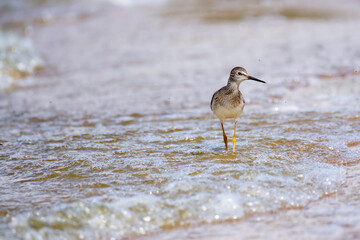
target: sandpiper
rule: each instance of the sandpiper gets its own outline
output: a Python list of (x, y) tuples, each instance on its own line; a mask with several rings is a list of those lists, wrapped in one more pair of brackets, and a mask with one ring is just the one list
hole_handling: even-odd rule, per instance
[(246, 80), (252, 80), (264, 83), (266, 82), (256, 78), (248, 75), (247, 71), (241, 67), (236, 67), (231, 70), (227, 85), (221, 88), (215, 92), (212, 98), (210, 106), (215, 115), (220, 119), (221, 125), (223, 133), (223, 138), (225, 145), (225, 149), (228, 150), (227, 137), (224, 130), (223, 123), (225, 119), (230, 118), (234, 119), (234, 134), (232, 142), (233, 142), (233, 152), (235, 152), (236, 136), (236, 127), (237, 119), (242, 112), (245, 105), (245, 101), (242, 94), (239, 90), (240, 83)]

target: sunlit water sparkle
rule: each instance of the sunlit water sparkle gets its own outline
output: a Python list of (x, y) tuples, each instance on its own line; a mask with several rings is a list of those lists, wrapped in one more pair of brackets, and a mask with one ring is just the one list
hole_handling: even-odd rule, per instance
[[(18, 126), (21, 131), (8, 132), (2, 139), (2, 155), (3, 163), (1, 168), (5, 176), (2, 192), (6, 193), (2, 199), (2, 212), (12, 231), (5, 231), (5, 236), (32, 237), (38, 236), (88, 238), (95, 236), (106, 238), (110, 236), (121, 237), (143, 234), (191, 224), (220, 222), (239, 219), (256, 214), (276, 212), (281, 209), (302, 208), (310, 202), (337, 192), (344, 180), (344, 167), (339, 160), (341, 150), (346, 150), (347, 146), (338, 146), (336, 141), (328, 137), (336, 135), (339, 127), (346, 121), (342, 115), (337, 113), (321, 114), (307, 112), (292, 114), (248, 114), (239, 120), (237, 153), (224, 152), (218, 122), (207, 115), (201, 117), (191, 116), (117, 116), (101, 118), (97, 116), (76, 117), (72, 116), (44, 119), (35, 119), (22, 116), (12, 119), (11, 125)], [(351, 130), (344, 138), (348, 139), (357, 135)], [(12, 199), (22, 199), (17, 204)], [(318, 117), (326, 118), (318, 123)], [(20, 212), (12, 217), (18, 208)]]

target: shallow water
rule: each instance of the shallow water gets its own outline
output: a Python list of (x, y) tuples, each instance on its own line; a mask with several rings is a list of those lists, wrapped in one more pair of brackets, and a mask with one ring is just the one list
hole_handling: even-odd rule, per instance
[(1, 91), (9, 89), (15, 85), (22, 85), (26, 84), (23, 82), (19, 84), (18, 81), (19, 79), (23, 79), (36, 72), (40, 70), (42, 66), (42, 60), (38, 53), (35, 50), (31, 42), (28, 38), (21, 37), (16, 34), (12, 33), (2, 32), (0, 30), (0, 75), (1, 79), (0, 84), (0, 89)]
[[(273, 14), (230, 19), (217, 18), (222, 11), (210, 20), (202, 15), (179, 7), (176, 0), (152, 6), (97, 2), (92, 3), (51, 1), (34, 6), (20, 18), (16, 7), (0, 20), (10, 26), (14, 18), (32, 30), (25, 34), (43, 60), (43, 69), (37, 73), (29, 73), (33, 80), (21, 79), (14, 86), (2, 91), (0, 97), (0, 237), (7, 239), (112, 239), (136, 238), (144, 235), (151, 239), (175, 239), (180, 236), (185, 239), (232, 239), (242, 230), (254, 227), (244, 237), (290, 238), (295, 230), (310, 238), (323, 238), (335, 228), (344, 232), (333, 237), (356, 236), (360, 231), (357, 224), (360, 203), (356, 197), (360, 140), (359, 83), (359, 34), (353, 30), (360, 22), (356, 14), (332, 17), (334, 3), (322, 11), (332, 12), (324, 18), (298, 17), (288, 19), (280, 14), (283, 8), (275, 5)], [(219, 121), (210, 113), (209, 104), (212, 93), (226, 83), (227, 73), (235, 65), (243, 65), (250, 74), (267, 81), (267, 85), (245, 82), (240, 87), (248, 104), (238, 122), (236, 153), (224, 151)], [(233, 124), (230, 120), (224, 125), (230, 140), (232, 136)], [(349, 1), (342, 12), (352, 12), (358, 5)], [(303, 219), (290, 227), (283, 227), (290, 219)], [(236, 3), (228, 0), (221, 9), (233, 8)], [(321, 231), (309, 231), (309, 227), (321, 224)], [(282, 236), (271, 232), (271, 227), (282, 229)], [(350, 211), (355, 216), (344, 225), (344, 220)], [(336, 206), (340, 212), (331, 211), (332, 206)], [(210, 4), (209, 9), (220, 9)], [(258, 9), (268, 8), (259, 4)]]
[[(192, 224), (220, 222), (241, 219), (260, 213), (266, 214), (285, 209), (301, 208), (314, 201), (337, 192), (345, 178), (344, 161), (350, 161), (355, 156), (343, 142), (358, 137), (359, 125), (357, 121), (343, 129), (343, 124), (349, 124), (349, 119), (359, 116), (308, 112), (293, 114), (252, 114), (239, 120), (237, 153), (224, 153), (219, 128), (212, 118), (206, 117), (168, 115), (154, 116), (117, 116), (102, 118), (91, 116), (65, 116), (61, 118), (37, 119), (12, 116), (11, 121), (5, 128), (13, 130), (2, 137), (2, 159), (6, 159), (1, 168), (4, 175), (2, 189), (2, 214), (12, 229), (17, 236), (48, 236), (52, 238), (58, 236), (77, 237), (121, 237), (146, 233)], [(342, 134), (340, 142), (333, 137)]]

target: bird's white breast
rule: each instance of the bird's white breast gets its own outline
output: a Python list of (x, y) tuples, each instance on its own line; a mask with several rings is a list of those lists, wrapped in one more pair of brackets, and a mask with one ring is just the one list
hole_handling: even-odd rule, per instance
[(243, 103), (242, 103), (235, 107), (229, 108), (226, 106), (217, 106), (216, 110), (215, 108), (214, 111), (215, 115), (222, 121), (227, 118), (231, 118), (235, 119), (239, 117), (241, 114), (243, 110), (245, 104)]

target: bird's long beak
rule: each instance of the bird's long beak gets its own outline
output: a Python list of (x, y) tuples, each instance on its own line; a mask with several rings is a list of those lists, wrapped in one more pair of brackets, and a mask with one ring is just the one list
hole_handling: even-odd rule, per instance
[(251, 76), (248, 76), (248, 79), (251, 80), (257, 81), (263, 83), (267, 83), (264, 81)]

